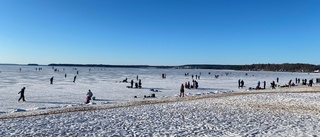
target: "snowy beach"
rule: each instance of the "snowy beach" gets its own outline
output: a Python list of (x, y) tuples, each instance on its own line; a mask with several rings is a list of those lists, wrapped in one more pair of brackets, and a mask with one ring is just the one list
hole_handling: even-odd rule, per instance
[[(152, 104), (152, 100), (147, 104), (139, 104), (135, 105), (129, 104), (126, 108), (124, 103), (122, 107), (111, 108), (99, 106), (101, 110), (91, 111), (69, 112), (28, 117), (3, 119), (0, 122), (1, 135), (4, 136), (316, 136), (320, 135), (319, 115), (320, 109), (320, 93), (313, 91), (303, 93), (296, 91), (284, 92), (286, 91), (269, 92), (233, 93), (221, 95), (211, 95), (211, 97), (202, 98), (190, 97), (181, 99), (171, 100), (167, 99), (163, 102)], [(306, 88), (300, 88), (297, 90), (303, 90)], [(317, 87), (312, 90), (319, 90)], [(36, 112), (28, 112), (30, 114)]]
[[(318, 101), (320, 97), (320, 89), (318, 85), (313, 87), (299, 86), (288, 88), (270, 89), (270, 82), (280, 77), (279, 85), (283, 85), (296, 78), (309, 79), (319, 78), (319, 74), (275, 72), (248, 72), (224, 70), (187, 70), (165, 69), (135, 69), (103, 68), (59, 68), (58, 72), (47, 66), (42, 66), (43, 70), (39, 71), (33, 66), (0, 66), (0, 90), (2, 103), (0, 109), (0, 136), (7, 136), (307, 136), (320, 135), (319, 120), (320, 105)], [(191, 75), (200, 75), (199, 89), (186, 89), (185, 93), (187, 96), (183, 98), (178, 97), (180, 85), (192, 80)], [(137, 75), (142, 81), (142, 89), (136, 89), (126, 88), (130, 83), (119, 82), (126, 78), (135, 80)], [(92, 90), (96, 100), (90, 105), (84, 104), (85, 95), (88, 89)], [(256, 90), (248, 91), (248, 87), (255, 87), (258, 81), (267, 81), (267, 90)], [(22, 87), (26, 87), (26, 102), (18, 102), (19, 95), (17, 94)], [(246, 87), (238, 89), (238, 79), (244, 79)], [(156, 94), (156, 98), (143, 98), (144, 95)], [(49, 80), (54, 75), (54, 83), (50, 85)], [(73, 84), (72, 79), (77, 74), (77, 81)], [(168, 76), (164, 79), (160, 76), (164, 73)], [(158, 92), (151, 91), (151, 89), (158, 90)], [(186, 77), (184, 73), (190, 73)], [(221, 77), (215, 78), (215, 74)], [(18, 68), (22, 68), (21, 73)]]

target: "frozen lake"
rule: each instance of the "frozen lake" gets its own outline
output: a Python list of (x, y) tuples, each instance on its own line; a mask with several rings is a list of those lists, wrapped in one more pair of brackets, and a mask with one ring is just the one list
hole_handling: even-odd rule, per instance
[[(185, 89), (186, 96), (196, 96), (210, 94), (219, 94), (229, 92), (245, 92), (250, 87), (255, 87), (259, 80), (263, 86), (263, 81), (267, 81), (267, 88), (270, 88), (270, 82), (275, 81), (278, 76), (280, 80), (278, 84), (282, 85), (286, 84), (291, 80), (295, 81), (296, 78), (305, 79), (311, 79), (320, 78), (320, 74), (314, 73), (270, 72), (235, 71), (229, 70), (215, 70), (193, 69), (163, 69), (147, 68), (143, 69), (131, 68), (104, 68), (74, 67), (55, 67), (58, 71), (55, 72), (50, 66), (20, 66), (0, 65), (0, 90), (1, 96), (0, 113), (8, 113), (65, 107), (79, 105), (83, 105), (85, 100), (86, 94), (89, 89), (93, 92), (93, 96), (97, 99), (93, 102), (97, 104), (106, 104), (139, 100), (143, 100), (145, 95), (155, 94), (156, 98), (162, 98), (177, 97), (179, 94), (179, 90), (182, 83), (188, 82), (192, 83), (192, 75), (200, 75), (200, 79), (197, 79), (199, 85), (199, 89)], [(119, 82), (128, 77), (128, 82), (132, 81), (137, 82), (137, 76), (142, 82), (142, 89), (132, 89), (127, 87), (131, 83), (127, 83)], [(26, 102), (18, 102), (19, 97), (18, 93), (22, 87), (26, 87), (25, 96)], [(246, 88), (238, 89), (238, 79), (244, 80)], [(50, 77), (54, 77), (53, 84), (50, 84)], [(167, 78), (163, 79), (161, 74), (166, 74)], [(74, 76), (77, 76), (76, 83), (73, 82)], [(157, 90), (160, 92), (152, 92), (151, 89)], [(215, 75), (219, 75), (219, 78), (215, 78)], [(40, 71), (36, 68), (43, 68)], [(186, 77), (185, 73), (190, 73)], [(65, 78), (65, 73), (68, 76)]]

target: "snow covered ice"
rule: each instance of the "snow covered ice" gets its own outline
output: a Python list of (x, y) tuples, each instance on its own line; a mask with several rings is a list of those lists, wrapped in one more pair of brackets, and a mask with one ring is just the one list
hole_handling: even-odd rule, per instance
[[(318, 101), (320, 97), (318, 85), (312, 88), (304, 86), (272, 90), (260, 91), (250, 94), (253, 91), (247, 91), (248, 87), (255, 87), (258, 81), (266, 81), (269, 89), (270, 82), (280, 77), (280, 85), (287, 84), (289, 80), (297, 78), (306, 79), (319, 78), (320, 74), (273, 72), (252, 72), (221, 70), (201, 70), (157, 69), (153, 68), (145, 69), (121, 68), (94, 68), (80, 67), (76, 70), (71, 67), (54, 67), (60, 71), (55, 73), (52, 68), (47, 66), (0, 66), (0, 91), (1, 95), (0, 118), (0, 136), (7, 136), (257, 136), (308, 136), (319, 135), (319, 115), (320, 109)], [(190, 75), (201, 75), (198, 89), (185, 89), (186, 98), (177, 98), (181, 84), (192, 80)], [(78, 108), (92, 107), (101, 109), (93, 111), (85, 111), (51, 114), (54, 111)], [(142, 80), (142, 89), (125, 88), (131, 84), (122, 82), (127, 77), (129, 82), (133, 79), (137, 83), (136, 76)], [(84, 105), (86, 93), (90, 89), (96, 98), (93, 105)], [(22, 87), (26, 87), (25, 96), (27, 102), (18, 102), (18, 93)], [(244, 79), (246, 88), (238, 89), (238, 79)], [(155, 94), (157, 98), (153, 99), (144, 99), (143, 95)], [(29, 117), (28, 115), (47, 113), (49, 114)], [(164, 73), (168, 76), (165, 80), (160, 75)], [(51, 86), (49, 79), (53, 76), (54, 80)], [(71, 82), (76, 74), (77, 78), (75, 83)], [(160, 91), (152, 93), (151, 88)], [(217, 80), (213, 75), (221, 75)], [(298, 91), (311, 91), (302, 94)], [(14, 115), (21, 118), (8, 118)], [(44, 69), (40, 71), (35, 69), (40, 67)], [(139, 101), (149, 101), (151, 102), (139, 103)], [(187, 72), (190, 76), (184, 76)]]

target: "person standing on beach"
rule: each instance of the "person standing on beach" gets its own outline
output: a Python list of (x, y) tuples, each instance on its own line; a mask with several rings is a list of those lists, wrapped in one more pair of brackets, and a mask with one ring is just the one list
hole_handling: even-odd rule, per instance
[(182, 83), (180, 90), (180, 97), (184, 97), (184, 87)]
[(242, 87), (241, 86), (241, 79), (239, 79), (238, 82), (238, 88)]
[(53, 77), (54, 79), (53, 75), (50, 79), (50, 84), (53, 84)]
[(263, 84), (264, 89), (266, 89), (266, 81), (264, 81)]
[(24, 102), (25, 100), (24, 94), (25, 90), (25, 88), (24, 86), (18, 94), (20, 94), (20, 99), (19, 97), (18, 102), (22, 99)]

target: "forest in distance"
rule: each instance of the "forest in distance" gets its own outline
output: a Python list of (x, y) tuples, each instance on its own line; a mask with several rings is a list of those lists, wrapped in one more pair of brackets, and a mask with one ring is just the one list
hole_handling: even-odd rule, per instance
[[(191, 64), (187, 65), (171, 66), (162, 66), (142, 65), (114, 65), (94, 64), (49, 64), (47, 65), (49, 66), (56, 67), (66, 66), (71, 67), (98, 67), (117, 68), (149, 68), (170, 69), (208, 69), (225, 70), (229, 70), (250, 71), (264, 71), (285, 72), (309, 72), (307, 73), (314, 72), (320, 72), (320, 65), (308, 64), (298, 63), (292, 64), (288, 63), (284, 63), (282, 64), (261, 64), (241, 65), (221, 65), (201, 64)], [(28, 64), (28, 66), (47, 66), (45, 65), (39, 65), (34, 63), (32, 64)], [(22, 65), (20, 64), (0, 64), (1, 65)]]
[(290, 72), (318, 72), (320, 69), (320, 65), (306, 64), (299, 63), (293, 64), (285, 63), (283, 64), (261, 64), (241, 65), (220, 65), (200, 64), (195, 64), (176, 66), (159, 66), (139, 65), (112, 65), (92, 64), (49, 64), (49, 66), (61, 66), (82, 67), (104, 67), (123, 68), (152, 68), (173, 69), (209, 69), (228, 70), (232, 70), (253, 71), (269, 71)]

